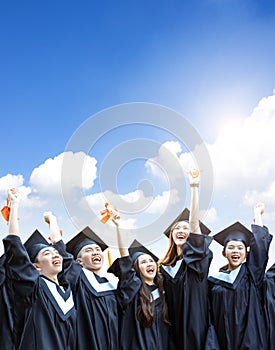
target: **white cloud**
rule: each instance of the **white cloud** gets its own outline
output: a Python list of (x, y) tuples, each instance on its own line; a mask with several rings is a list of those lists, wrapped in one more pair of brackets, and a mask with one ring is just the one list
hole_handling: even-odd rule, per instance
[(180, 143), (176, 141), (166, 141), (160, 148), (157, 156), (153, 158), (148, 159), (145, 164), (146, 169), (149, 173), (165, 182), (169, 183), (172, 188), (174, 183), (174, 182), (180, 179), (183, 174), (181, 164), (178, 156), (182, 150)]
[(61, 188), (67, 190), (78, 188), (85, 190), (91, 189), (96, 178), (96, 160), (83, 152), (71, 153), (73, 152), (64, 152), (55, 157), (47, 159), (43, 164), (33, 170), (30, 179), (30, 183), (34, 190), (43, 195), (54, 195), (60, 193)]
[[(171, 171), (172, 176), (169, 172), (169, 181), (173, 178), (179, 163), (184, 171), (193, 167), (198, 167), (201, 171), (201, 194), (207, 177), (206, 186), (214, 184), (213, 202), (211, 208), (207, 210), (206, 222), (210, 223), (210, 228), (216, 225), (221, 227), (223, 221), (239, 220), (243, 221), (257, 202), (261, 201), (266, 204), (266, 212), (265, 216), (271, 223), (275, 220), (270, 216), (275, 210), (275, 163), (274, 159), (275, 139), (274, 135), (275, 125), (275, 95), (271, 95), (260, 100), (258, 104), (246, 119), (232, 118), (224, 120), (222, 127), (214, 142), (207, 146), (211, 164), (203, 163), (203, 145), (196, 145), (192, 153), (183, 152), (178, 142), (165, 143), (160, 149), (157, 157), (149, 160), (146, 165), (148, 170), (155, 176), (159, 178), (160, 166)], [(170, 152), (164, 152), (165, 144), (168, 145)], [(169, 163), (173, 157), (177, 159)], [(200, 203), (204, 199), (200, 197)], [(178, 185), (173, 188), (180, 188)], [(209, 169), (213, 169), (213, 174)]]
[[(179, 160), (183, 170), (186, 172), (188, 170), (194, 168), (199, 168), (199, 167), (196, 161), (193, 157), (193, 154), (185, 152), (179, 155)], [(196, 147), (198, 147), (197, 145)]]
[(200, 211), (200, 217), (202, 222), (207, 225), (210, 225), (217, 222), (219, 218), (217, 214), (217, 212), (215, 208), (213, 207), (211, 208), (210, 208), (206, 211)]
[(139, 190), (122, 195), (113, 193), (108, 191), (101, 193), (92, 194), (82, 198), (81, 205), (82, 210), (81, 212), (82, 218), (85, 212), (91, 217), (91, 213), (87, 207), (87, 203), (91, 211), (97, 216), (99, 220), (103, 217), (99, 213), (106, 208), (104, 205), (106, 201), (118, 209), (121, 215), (120, 226), (127, 228), (136, 228), (143, 225), (145, 221), (148, 222), (148, 216), (150, 217), (149, 221), (154, 220), (161, 215), (167, 210), (167, 206), (176, 204), (179, 200), (178, 194), (177, 190), (174, 189), (170, 191), (165, 191), (160, 195), (154, 197), (145, 197), (142, 191)]
[[(60, 187), (61, 181), (61, 177), (68, 186), (63, 187), (69, 191), (77, 188), (79, 192), (92, 188), (96, 175), (96, 160), (82, 152), (75, 153), (67, 152), (59, 155), (53, 158), (50, 158), (38, 167), (34, 169), (30, 177), (29, 186), (24, 186), (24, 179), (22, 175), (14, 175), (8, 174), (0, 179), (0, 194), (4, 202), (8, 188), (15, 187), (19, 193), (20, 203), (19, 215), (20, 221), (20, 229), (22, 234), (23, 242), (36, 228), (43, 232), (47, 228), (43, 220), (43, 211), (50, 210), (57, 214), (62, 216), (60, 224), (64, 230), (64, 237), (66, 241), (70, 234), (80, 228), (70, 218), (70, 213), (64, 205), (63, 198)], [(68, 166), (67, 177), (62, 177), (63, 163), (64, 158), (66, 158), (66, 166)]]
[(206, 169), (209, 165), (206, 166), (204, 156), (206, 149), (205, 144), (199, 144), (195, 145), (193, 152), (182, 152), (182, 147), (179, 141), (166, 141), (160, 148), (157, 157), (151, 158), (147, 161), (145, 165), (149, 173), (158, 178), (165, 180), (169, 183), (171, 188), (178, 180), (182, 181), (183, 177), (189, 178), (188, 177), (186, 172), (190, 169), (194, 168), (198, 168), (202, 171)]
[[(140, 215), (154, 214), (159, 215), (163, 213), (167, 208), (168, 203), (173, 205), (179, 201), (177, 189), (173, 189), (170, 191), (164, 191), (160, 194), (153, 197), (145, 197), (143, 192), (139, 190), (123, 195), (118, 195), (119, 199), (124, 202), (124, 210), (127, 214), (127, 210), (129, 207), (129, 213)], [(114, 199), (114, 204), (116, 201)], [(116, 202), (119, 203), (119, 201)]]
[(9, 188), (15, 188), (17, 189), (24, 184), (24, 179), (22, 175), (21, 174), (17, 175), (8, 174), (0, 178), (0, 194), (6, 195)]
[(162, 146), (162, 147), (167, 149), (172, 153), (175, 155), (179, 154), (180, 152), (181, 154), (182, 149), (181, 144), (177, 141), (169, 141), (165, 142)]
[(6, 198), (8, 189), (12, 188), (16, 188), (19, 197), (21, 202), (22, 207), (28, 207), (39, 206), (39, 201), (35, 198), (30, 198), (31, 193), (32, 191), (30, 187), (22, 185), (24, 184), (24, 179), (22, 175), (17, 175), (7, 174), (7, 175), (1, 178), (0, 179), (0, 194), (3, 200), (3, 202)]
[(257, 190), (249, 191), (245, 193), (243, 201), (245, 205), (252, 207), (258, 202), (262, 202), (268, 205), (275, 205), (275, 181), (274, 181), (269, 184), (268, 185), (264, 190), (260, 191)]
[(152, 201), (151, 205), (147, 208), (147, 213), (152, 214), (157, 214), (159, 215), (163, 213), (167, 208), (168, 202), (171, 206), (175, 204), (179, 201), (178, 192), (175, 188), (170, 191), (164, 191), (161, 195), (157, 195)]
[(15, 187), (17, 188), (20, 199), (24, 201), (25, 200), (27, 199), (31, 192), (31, 188), (29, 187), (23, 186), (19, 186), (21, 187)]
[(137, 191), (130, 192), (126, 194), (120, 194), (114, 193), (110, 191), (106, 191), (102, 193), (97, 193), (90, 195), (85, 196), (82, 201), (87, 201), (88, 204), (95, 212), (100, 213), (100, 211), (105, 209), (105, 204), (106, 202), (119, 209), (123, 213), (128, 213), (139, 212), (143, 208), (147, 206), (148, 201), (151, 201), (151, 199), (146, 198), (143, 192), (139, 190), (135, 190)]
[(232, 187), (236, 187), (242, 190), (242, 185), (249, 187), (261, 185), (261, 181), (271, 182), (275, 169), (275, 165), (273, 153), (275, 146), (274, 129), (275, 131), (275, 96), (273, 95), (261, 100), (250, 116), (242, 122), (232, 121), (227, 121), (224, 125), (223, 129), (213, 144), (209, 146), (209, 150), (214, 168), (215, 180), (215, 187), (220, 190)]

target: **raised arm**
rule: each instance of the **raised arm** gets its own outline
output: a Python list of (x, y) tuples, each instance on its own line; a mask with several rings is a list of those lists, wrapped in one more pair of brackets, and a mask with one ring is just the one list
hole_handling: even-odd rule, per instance
[(264, 204), (262, 203), (257, 203), (254, 208), (254, 224), (260, 226), (264, 227), (263, 226), (263, 221), (262, 216), (264, 212)]
[(44, 220), (49, 226), (50, 233), (50, 237), (49, 238), (52, 244), (55, 244), (59, 242), (62, 238), (61, 234), (57, 221), (56, 216), (51, 213), (53, 212), (47, 211), (49, 212), (44, 212), (43, 217), (44, 215)]
[(19, 199), (16, 191), (13, 187), (12, 189), (8, 190), (8, 198), (10, 209), (10, 214), (8, 224), (8, 234), (3, 240), (4, 247), (7, 260), (7, 265), (8, 275), (13, 284), (17, 297), (21, 296), (31, 304), (32, 302), (29, 296), (32, 295), (35, 285), (39, 275), (37, 271), (31, 262), (28, 255), (26, 250), (20, 238), (19, 230), (18, 215)]
[(117, 298), (122, 310), (125, 310), (129, 305), (137, 294), (140, 288), (142, 283), (139, 277), (138, 278), (133, 267), (133, 262), (128, 250), (124, 245), (121, 233), (119, 229), (119, 224), (117, 220), (113, 218), (112, 220), (116, 226), (118, 247), (120, 252), (121, 258), (116, 259), (112, 265), (108, 270), (109, 273), (113, 273), (119, 280), (117, 288)]
[(10, 207), (10, 213), (8, 225), (8, 234), (10, 235), (14, 235), (19, 236), (19, 230), (18, 215), (18, 211), (19, 201), (17, 193), (15, 188), (13, 188), (8, 190), (8, 199)]
[(192, 169), (188, 171), (189, 179), (191, 191), (191, 195), (190, 214), (189, 220), (190, 228), (190, 232), (196, 234), (201, 234), (201, 231), (199, 223), (199, 189), (198, 191), (199, 186), (200, 174), (199, 170), (195, 169)]
[(121, 257), (124, 257), (129, 255), (128, 249), (126, 247), (125, 249), (125, 244), (123, 242), (123, 238), (121, 234), (120, 228), (119, 227), (119, 223), (117, 219), (113, 218), (112, 221), (115, 225), (116, 228), (117, 238), (118, 247), (120, 254)]
[(73, 256), (66, 251), (66, 246), (63, 241), (61, 231), (57, 222), (57, 218), (56, 217), (52, 212), (48, 211), (43, 214), (44, 218), (44, 221), (49, 225), (50, 235), (49, 239), (53, 245), (58, 251), (59, 253), (63, 258), (63, 274), (65, 274), (68, 278), (68, 272), (73, 273), (72, 265), (76, 265), (76, 269), (77, 271), (81, 270), (77, 268), (79, 264), (75, 262), (74, 261)]
[(263, 281), (265, 271), (268, 260), (268, 255), (270, 244), (273, 236), (269, 234), (268, 228), (263, 225), (263, 221), (262, 216), (264, 212), (264, 207), (263, 203), (257, 203), (254, 208), (254, 224), (251, 225), (252, 231), (252, 236), (250, 242), (250, 250), (247, 259), (247, 265), (252, 275), (256, 285), (261, 285)]

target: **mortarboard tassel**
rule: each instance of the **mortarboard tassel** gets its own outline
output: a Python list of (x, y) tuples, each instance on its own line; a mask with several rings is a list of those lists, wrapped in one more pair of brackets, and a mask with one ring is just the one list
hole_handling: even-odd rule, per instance
[(107, 251), (108, 257), (108, 261), (110, 267), (112, 265), (112, 261), (110, 247), (108, 247), (108, 253)]

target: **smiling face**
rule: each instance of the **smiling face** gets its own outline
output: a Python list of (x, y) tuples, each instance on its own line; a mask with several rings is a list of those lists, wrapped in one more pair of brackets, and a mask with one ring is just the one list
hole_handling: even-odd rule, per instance
[(104, 255), (101, 248), (96, 244), (88, 244), (83, 247), (80, 251), (76, 260), (85, 268), (95, 273), (99, 274), (104, 262)]
[(186, 241), (189, 235), (190, 231), (190, 226), (188, 222), (184, 221), (180, 221), (176, 223), (172, 229), (171, 234), (172, 232), (172, 236), (174, 243), (178, 246), (182, 246)]
[(234, 240), (230, 240), (226, 245), (223, 251), (223, 256), (227, 258), (228, 262), (228, 270), (233, 270), (240, 266), (244, 261), (247, 256), (247, 250), (245, 245), (242, 241)]
[(59, 253), (55, 248), (49, 246), (42, 249), (38, 252), (34, 265), (40, 274), (45, 276), (51, 279), (55, 278), (62, 270), (62, 265), (63, 259)]
[(157, 265), (153, 258), (149, 255), (147, 254), (143, 254), (138, 257), (138, 264), (139, 272), (141, 276), (147, 284), (153, 284), (153, 282), (157, 272)]

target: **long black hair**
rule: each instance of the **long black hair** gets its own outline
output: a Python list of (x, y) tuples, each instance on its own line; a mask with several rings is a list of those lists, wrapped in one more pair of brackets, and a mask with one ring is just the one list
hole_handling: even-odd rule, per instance
[[(154, 320), (154, 305), (151, 300), (151, 292), (143, 278), (140, 271), (137, 258), (134, 264), (134, 268), (139, 278), (141, 279), (142, 283), (141, 287), (139, 291), (139, 300), (140, 302), (137, 311), (137, 318), (143, 327), (152, 327)], [(157, 270), (156, 275), (154, 279), (154, 283), (159, 291), (160, 298), (162, 305), (162, 319), (164, 323), (170, 325), (167, 314), (168, 314), (168, 310), (166, 302), (164, 293), (163, 280), (162, 274)]]

